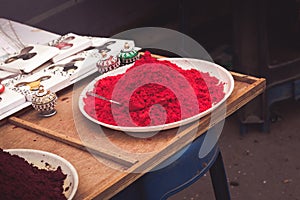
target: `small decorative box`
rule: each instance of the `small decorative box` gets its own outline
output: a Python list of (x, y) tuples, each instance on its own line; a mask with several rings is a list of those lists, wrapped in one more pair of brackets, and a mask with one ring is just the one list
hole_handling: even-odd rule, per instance
[(56, 106), (57, 97), (55, 93), (50, 91), (51, 90), (45, 90), (43, 86), (41, 85), (39, 88), (38, 92), (32, 96), (32, 104), (33, 108), (39, 112), (41, 116), (48, 117), (52, 116), (52, 115), (56, 114), (55, 106)]
[(119, 55), (120, 60), (122, 65), (130, 64), (131, 63), (135, 62), (138, 58), (138, 53), (134, 48), (134, 46), (130, 46), (129, 43), (126, 42), (124, 45), (124, 47), (121, 51)]
[(102, 57), (97, 63), (98, 71), (102, 74), (117, 68), (120, 66), (120, 61), (118, 57), (117, 56), (109, 55), (104, 51), (102, 53)]

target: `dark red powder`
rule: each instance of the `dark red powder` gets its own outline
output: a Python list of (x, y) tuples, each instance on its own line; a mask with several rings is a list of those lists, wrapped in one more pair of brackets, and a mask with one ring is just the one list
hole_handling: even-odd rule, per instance
[(66, 177), (62, 172), (60, 167), (53, 171), (49, 170), (40, 169), (30, 164), (24, 159), (16, 155), (12, 155), (0, 149), (0, 199), (11, 200), (19, 199), (20, 200), (58, 200), (67, 199), (63, 193), (63, 184)]
[(133, 66), (128, 69), (126, 73), (114, 76), (109, 76), (99, 80), (95, 85), (94, 92), (109, 99), (113, 99), (122, 103), (121, 107), (103, 100), (89, 96), (84, 99), (85, 104), (84, 108), (87, 113), (94, 118), (104, 123), (114, 125), (131, 127), (138, 126), (149, 126), (167, 124), (191, 117), (210, 108), (213, 103), (217, 103), (224, 97), (223, 86), (216, 77), (212, 77), (207, 73), (202, 73), (195, 69), (185, 70), (168, 61), (158, 60), (152, 57), (150, 53), (146, 52), (143, 57), (136, 61)]

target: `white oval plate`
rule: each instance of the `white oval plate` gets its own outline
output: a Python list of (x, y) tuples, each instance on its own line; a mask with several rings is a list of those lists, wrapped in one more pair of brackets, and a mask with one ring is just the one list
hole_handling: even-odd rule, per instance
[[(39, 150), (29, 149), (5, 149), (4, 151), (9, 153), (13, 155), (18, 155), (18, 156), (23, 158), (28, 162), (39, 168), (39, 169), (56, 170), (58, 166), (60, 166), (62, 170), (63, 173), (67, 175), (66, 179), (65, 179), (63, 187), (64, 187), (64, 194), (68, 200), (71, 200), (74, 196), (77, 190), (78, 186), (78, 175), (76, 170), (72, 164), (63, 158), (57, 155), (52, 153)], [(68, 188), (67, 190), (65, 189)]]
[(217, 78), (220, 82), (224, 83), (224, 91), (225, 95), (223, 99), (217, 103), (212, 105), (213, 106), (205, 111), (191, 117), (176, 122), (160, 125), (155, 126), (137, 127), (131, 127), (117, 126), (109, 124), (104, 123), (97, 120), (90, 116), (84, 109), (84, 105), (85, 105), (83, 100), (86, 96), (86, 91), (92, 91), (95, 83), (99, 80), (104, 78), (108, 76), (113, 76), (124, 73), (129, 68), (134, 64), (127, 65), (108, 72), (96, 78), (92, 81), (84, 88), (79, 97), (79, 108), (81, 112), (85, 117), (94, 122), (108, 128), (121, 131), (128, 132), (133, 132), (140, 133), (151, 132), (170, 129), (182, 126), (195, 121), (210, 113), (226, 101), (231, 94), (234, 88), (234, 80), (231, 74), (224, 68), (214, 63), (202, 60), (189, 58), (168, 58), (162, 60), (168, 60), (175, 64), (183, 69), (191, 69), (193, 68), (205, 73), (208, 72), (212, 76)]

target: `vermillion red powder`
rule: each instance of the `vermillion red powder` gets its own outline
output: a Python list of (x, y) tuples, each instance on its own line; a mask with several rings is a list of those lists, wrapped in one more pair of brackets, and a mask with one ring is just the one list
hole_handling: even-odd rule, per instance
[(17, 200), (15, 199), (24, 200), (58, 200), (67, 199), (63, 193), (63, 185), (66, 175), (62, 173), (60, 166), (54, 171), (40, 169), (30, 164), (24, 159), (16, 155), (12, 155), (0, 149), (0, 199), (11, 200)]
[(153, 58), (148, 51), (138, 60), (123, 74), (113, 76), (109, 76), (99, 80), (95, 85), (94, 92), (109, 99), (112, 99), (121, 102), (123, 106), (117, 106), (101, 99), (90, 96), (84, 98), (84, 109), (89, 115), (101, 122), (112, 125), (125, 126), (149, 126), (167, 124), (191, 117), (210, 108), (212, 104), (220, 101), (224, 97), (223, 86), (216, 77), (212, 77), (207, 73), (202, 73), (195, 69), (185, 70), (170, 62)]

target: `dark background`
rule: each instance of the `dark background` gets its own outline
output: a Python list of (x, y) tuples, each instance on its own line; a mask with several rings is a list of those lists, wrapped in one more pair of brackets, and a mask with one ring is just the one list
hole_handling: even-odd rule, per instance
[[(179, 0), (169, 1), (171, 0), (160, 1), (154, 0), (150, 2), (145, 0), (134, 0), (123, 2), (115, 0), (106, 1), (100, 0), (29, 0), (25, 1), (19, 0), (1, 0), (0, 13), (0, 17), (6, 18), (20, 22), (63, 35), (67, 33), (72, 32), (79, 34), (105, 37), (109, 37), (126, 30), (146, 26), (152, 26), (170, 28), (184, 33), (198, 41), (207, 50), (214, 55), (214, 51), (221, 49), (232, 56), (235, 60), (239, 60), (239, 56), (237, 50), (239, 45), (244, 44), (240, 40), (244, 37), (248, 37), (249, 42), (267, 43), (267, 47), (271, 54), (269, 64), (276, 64), (290, 60), (299, 56), (299, 48), (300, 44), (299, 37), (300, 30), (299, 19), (299, 0), (261, 0), (263, 1), (253, 0), (240, 1), (234, 0), (215, 0), (205, 1)], [(257, 75), (259, 70), (253, 69), (251, 73)], [(225, 64), (233, 64), (224, 59)], [(246, 31), (251, 36), (245, 36)], [(264, 34), (260, 29), (265, 28)]]

